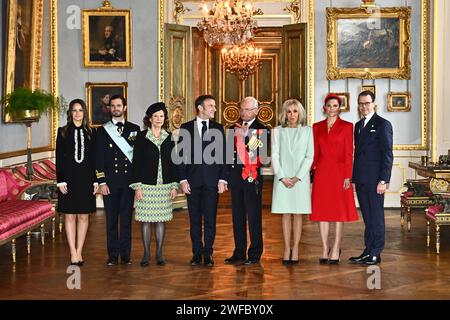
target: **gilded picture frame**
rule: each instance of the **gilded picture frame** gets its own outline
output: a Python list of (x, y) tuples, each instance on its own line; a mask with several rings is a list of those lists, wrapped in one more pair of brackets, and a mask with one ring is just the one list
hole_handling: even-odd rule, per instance
[(132, 31), (131, 10), (123, 9), (114, 9), (111, 7), (102, 7), (98, 9), (86, 9), (82, 11), (82, 31), (83, 53), (83, 66), (87, 68), (132, 68)]
[(341, 92), (335, 94), (337, 95), (341, 98), (342, 102), (341, 106), (340, 107), (340, 111), (343, 112), (349, 112), (350, 110), (350, 93), (348, 92)]
[[(111, 118), (109, 111), (110, 98), (114, 95), (119, 94), (128, 100), (127, 96), (128, 82), (114, 83), (99, 82), (99, 83), (88, 82), (85, 84), (86, 92), (86, 102), (89, 115), (89, 124), (93, 127), (98, 127), (109, 121)], [(129, 108), (128, 104), (124, 114), (126, 120)]]
[(327, 26), (327, 79), (332, 80), (349, 78), (372, 79), (382, 78), (401, 79), (411, 79), (411, 71), (410, 53), (411, 49), (411, 7), (403, 7), (369, 8), (326, 8)]
[(360, 90), (361, 91), (359, 92), (368, 91), (372, 92), (375, 96), (376, 99), (376, 85), (361, 85)]
[(387, 99), (387, 111), (392, 112), (409, 112), (411, 109), (411, 96), (410, 92), (388, 92)]
[[(10, 94), (15, 88), (22, 87), (30, 88), (33, 90), (40, 87), (40, 78), (42, 39), (43, 17), (43, 0), (7, 0), (5, 56), (4, 73), (4, 83), (3, 94)], [(4, 123), (12, 123), (17, 122), (9, 114), (5, 112), (5, 107), (2, 105), (2, 119)]]

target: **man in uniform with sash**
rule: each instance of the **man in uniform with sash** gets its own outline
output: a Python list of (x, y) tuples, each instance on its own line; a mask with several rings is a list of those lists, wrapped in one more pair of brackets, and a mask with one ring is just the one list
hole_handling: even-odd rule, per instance
[[(232, 161), (226, 161), (229, 163), (229, 189), (231, 187), (233, 228), (235, 247), (233, 255), (225, 260), (225, 264), (244, 264), (249, 265), (259, 263), (263, 250), (262, 227), (262, 187), (263, 181), (260, 168), (267, 155), (267, 147), (270, 142), (270, 133), (269, 129), (257, 120), (258, 110), (258, 101), (253, 97), (245, 97), (240, 105), (240, 118), (236, 124), (231, 127), (227, 135), (227, 144), (233, 143), (234, 155)], [(250, 245), (247, 253), (247, 218), (249, 227), (250, 241)]]
[[(125, 120), (124, 115), (126, 108), (126, 99), (119, 95), (113, 95), (110, 100), (110, 108), (112, 119), (98, 129), (96, 140), (96, 173), (104, 203), (107, 221), (107, 247), (109, 257), (106, 264), (110, 266), (118, 265), (119, 254), (122, 264), (131, 264), (131, 225), (134, 195), (134, 191), (128, 186), (131, 184), (133, 173), (132, 169), (133, 151), (134, 144), (137, 134), (140, 130), (139, 126)], [(118, 225), (120, 220), (120, 234)]]

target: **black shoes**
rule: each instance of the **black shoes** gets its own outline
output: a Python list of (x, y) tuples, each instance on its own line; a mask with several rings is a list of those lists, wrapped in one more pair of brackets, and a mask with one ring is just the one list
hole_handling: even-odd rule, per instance
[(286, 260), (282, 259), (282, 265), (290, 265), (291, 264), (291, 260), (289, 259), (290, 260)]
[(194, 254), (194, 255), (191, 260), (190, 263), (193, 266), (197, 266), (201, 264), (201, 258), (202, 258), (200, 254)]
[(129, 258), (121, 258), (121, 264), (124, 265), (131, 265), (132, 263), (131, 259)]
[(140, 263), (140, 266), (143, 267), (148, 267), (149, 265), (149, 260), (147, 259), (142, 259)]
[[(166, 262), (164, 258), (157, 258), (157, 260), (156, 264), (159, 266), (163, 266), (167, 263)], [(140, 263), (140, 266), (143, 267), (148, 267), (149, 265), (149, 260), (147, 259), (142, 259)]]
[(238, 265), (242, 264), (245, 260), (245, 259), (233, 256), (230, 257), (225, 259), (224, 262), (226, 264), (234, 264)]
[(155, 263), (159, 266), (164, 266), (166, 263), (165, 259), (163, 258), (165, 257), (158, 257), (157, 255), (157, 263)]
[(111, 258), (107, 260), (106, 265), (109, 266), (116, 266), (118, 264), (118, 260), (116, 259), (111, 259)]
[(214, 265), (214, 261), (211, 255), (209, 255), (204, 257), (204, 265), (208, 267), (213, 267)]
[(364, 263), (366, 259), (370, 257), (370, 255), (366, 254), (362, 253), (364, 254), (359, 255), (361, 256), (353, 257), (349, 258), (349, 262), (350, 261), (354, 263)]
[(299, 262), (299, 260), (292, 260), (292, 249), (290, 252), (290, 258), (291, 259), (287, 260), (282, 259), (282, 265), (289, 265), (298, 264)]
[(259, 259), (245, 259), (247, 260), (243, 261), (243, 264), (246, 265), (250, 265), (257, 264), (259, 263)]
[(361, 264), (365, 266), (370, 266), (379, 264), (381, 262), (381, 258), (378, 254), (378, 256), (370, 256), (364, 260)]
[[(322, 264), (327, 264), (329, 259), (327, 258), (319, 258), (319, 263)], [(331, 252), (331, 248), (329, 248), (327, 257), (329, 257), (329, 256)]]
[(330, 264), (338, 264), (340, 262), (341, 250), (340, 248), (339, 250), (339, 255), (338, 259), (328, 259), (327, 263)]

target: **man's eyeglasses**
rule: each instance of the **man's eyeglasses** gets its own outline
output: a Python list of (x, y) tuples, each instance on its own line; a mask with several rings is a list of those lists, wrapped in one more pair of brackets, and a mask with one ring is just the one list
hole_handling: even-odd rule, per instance
[(240, 109), (241, 112), (248, 112), (258, 109), (256, 108), (253, 108), (249, 109)]
[(358, 106), (361, 107), (369, 107), (372, 102), (367, 102), (363, 103), (358, 103)]

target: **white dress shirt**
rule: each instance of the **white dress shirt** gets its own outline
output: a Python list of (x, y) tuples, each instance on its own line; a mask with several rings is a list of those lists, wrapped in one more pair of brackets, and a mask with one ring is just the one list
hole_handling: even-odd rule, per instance
[(375, 112), (372, 112), (370, 113), (366, 116), (365, 117), (364, 124), (363, 122), (363, 127), (365, 127), (365, 126), (370, 120), (373, 116)]
[(203, 127), (202, 122), (205, 121), (206, 121), (207, 131), (209, 128), (209, 119), (204, 120), (197, 116), (196, 120), (197, 124), (197, 128), (199, 133), (200, 138), (202, 135), (202, 125)]

